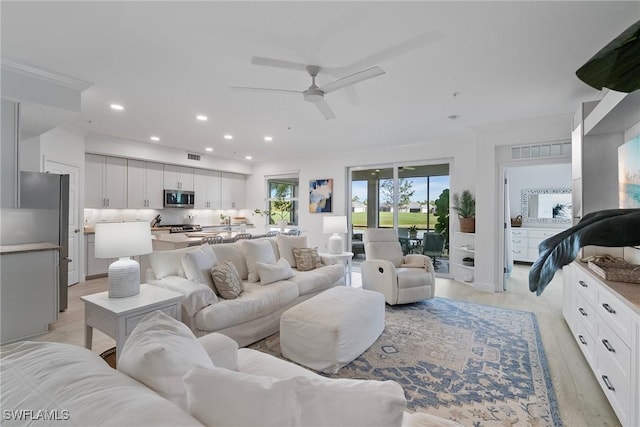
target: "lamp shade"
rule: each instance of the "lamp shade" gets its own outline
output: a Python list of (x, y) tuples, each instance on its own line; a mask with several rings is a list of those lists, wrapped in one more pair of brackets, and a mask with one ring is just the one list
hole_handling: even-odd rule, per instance
[(326, 234), (336, 233), (340, 234), (343, 233), (347, 233), (347, 221), (346, 216), (325, 216), (323, 219), (323, 232)]
[(150, 227), (149, 222), (139, 222), (96, 223), (95, 227), (95, 258), (117, 258), (148, 254), (152, 252), (152, 245)]

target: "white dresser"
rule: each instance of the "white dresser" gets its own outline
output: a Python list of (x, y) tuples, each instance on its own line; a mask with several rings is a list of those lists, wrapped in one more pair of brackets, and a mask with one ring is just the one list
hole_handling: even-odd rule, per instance
[(565, 229), (553, 228), (521, 228), (515, 227), (511, 229), (512, 239), (512, 247), (513, 259), (514, 261), (535, 262), (538, 257), (538, 245), (544, 240), (564, 230)]
[(574, 262), (563, 269), (563, 315), (589, 365), (623, 426), (640, 426), (640, 284), (605, 281), (591, 272), (584, 263)]

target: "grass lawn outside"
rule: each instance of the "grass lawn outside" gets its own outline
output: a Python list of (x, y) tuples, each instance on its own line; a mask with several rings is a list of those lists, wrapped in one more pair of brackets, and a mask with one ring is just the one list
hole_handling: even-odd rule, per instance
[[(430, 214), (414, 212), (399, 212), (398, 217), (398, 226), (401, 228), (406, 228), (412, 225), (416, 225), (419, 230), (427, 230), (427, 217), (429, 217), (429, 223), (430, 229), (434, 228), (437, 221), (436, 215), (429, 213)], [(367, 227), (367, 212), (355, 212), (350, 215), (352, 215), (352, 223), (354, 228), (359, 227)], [(393, 212), (379, 212), (379, 227), (393, 227)]]

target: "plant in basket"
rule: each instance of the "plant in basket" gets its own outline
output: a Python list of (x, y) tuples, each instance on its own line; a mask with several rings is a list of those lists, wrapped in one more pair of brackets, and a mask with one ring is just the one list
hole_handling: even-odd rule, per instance
[(461, 194), (457, 193), (454, 194), (452, 200), (453, 209), (458, 213), (460, 224), (460, 232), (475, 233), (475, 208), (476, 202), (474, 197), (469, 190), (464, 190)]

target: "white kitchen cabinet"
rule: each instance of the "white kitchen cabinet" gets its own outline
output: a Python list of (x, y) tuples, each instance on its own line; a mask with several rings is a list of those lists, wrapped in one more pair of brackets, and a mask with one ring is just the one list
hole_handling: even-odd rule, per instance
[(194, 168), (172, 165), (164, 165), (164, 175), (163, 179), (164, 183), (164, 189), (176, 190), (193, 191), (194, 189)]
[(563, 315), (577, 343), (623, 427), (640, 425), (640, 373), (637, 368), (640, 364), (640, 301), (636, 290), (637, 284), (605, 281), (588, 269), (585, 263), (575, 262), (563, 269)]
[(0, 342), (4, 344), (48, 332), (48, 325), (56, 321), (58, 317), (59, 302), (58, 267), (59, 247), (46, 243), (37, 243), (21, 245), (3, 246), (0, 261), (0, 268), (2, 272), (2, 285), (0, 289)]
[(222, 181), (221, 172), (208, 170), (194, 169), (194, 176), (195, 209), (221, 209), (221, 193)]
[(123, 158), (114, 157), (90, 154), (85, 154), (85, 208), (106, 208), (121, 209), (127, 207), (127, 160)]
[(128, 159), (127, 164), (127, 208), (140, 208), (163, 209), (163, 165), (158, 163)]
[(86, 278), (90, 278), (102, 276), (106, 276), (108, 272), (108, 268), (113, 259), (95, 258), (95, 234), (85, 234), (85, 272)]
[(222, 172), (222, 181), (221, 190), (222, 194), (221, 201), (221, 209), (238, 209), (244, 206), (245, 200), (245, 177), (244, 175), (225, 172)]

